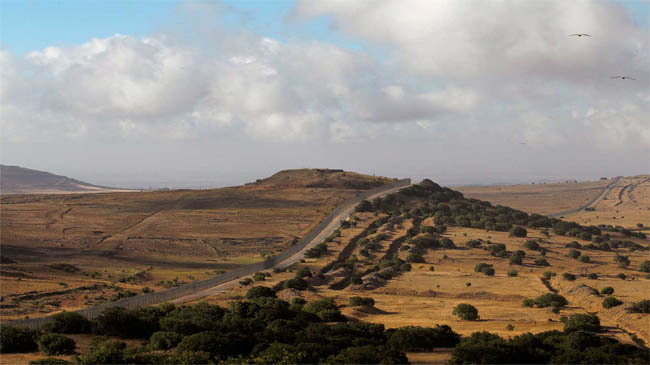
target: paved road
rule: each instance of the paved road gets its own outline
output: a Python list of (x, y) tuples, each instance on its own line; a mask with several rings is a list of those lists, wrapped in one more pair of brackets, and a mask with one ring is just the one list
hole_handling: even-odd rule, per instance
[[(298, 262), (303, 258), (306, 251), (322, 242), (334, 232), (339, 226), (341, 221), (347, 219), (351, 214), (356, 206), (352, 206), (342, 212), (309, 243), (300, 251), (275, 266), (276, 267), (286, 268)], [(236, 279), (196, 293), (175, 299), (170, 301), (177, 304), (195, 300), (208, 296), (214, 295), (223, 291), (233, 286), (238, 285), (239, 281), (245, 276)], [(411, 185), (407, 185), (375, 194), (366, 199), (369, 200), (387, 195), (408, 187)]]
[(596, 197), (584, 205), (574, 209), (557, 213), (547, 214), (548, 217), (558, 217), (576, 213), (581, 211), (596, 204), (613, 188), (614, 188), (621, 178), (619, 177), (603, 188), (602, 192)]

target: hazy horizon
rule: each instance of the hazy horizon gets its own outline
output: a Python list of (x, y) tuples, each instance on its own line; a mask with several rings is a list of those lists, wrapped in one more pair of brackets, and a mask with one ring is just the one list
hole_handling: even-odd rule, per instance
[[(333, 168), (392, 177), (430, 178), (444, 185), (524, 183), (541, 180), (592, 180), (607, 176), (647, 174), (650, 169), (650, 36), (647, 1), (409, 1), (355, 2), (317, 1), (181, 1), (96, 3), (73, 1), (2, 2), (2, 37), (0, 45), (0, 162), (50, 172), (105, 186), (144, 188), (152, 187), (199, 188), (237, 185), (292, 168)], [(637, 80), (611, 79), (618, 75), (631, 76)], [(592, 37), (570, 37), (574, 33), (590, 33)]]

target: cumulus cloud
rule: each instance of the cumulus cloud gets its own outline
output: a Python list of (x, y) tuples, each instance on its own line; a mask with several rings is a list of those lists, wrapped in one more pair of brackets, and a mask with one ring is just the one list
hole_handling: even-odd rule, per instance
[[(278, 143), (350, 143), (397, 140), (404, 144), (439, 145), (437, 152), (463, 150), (464, 146), (487, 146), (496, 161), (509, 153), (505, 145), (526, 142), (531, 149), (562, 151), (646, 151), (650, 144), (649, 33), (640, 27), (616, 3), (601, 1), (483, 1), (461, 0), (310, 1), (299, 1), (290, 17), (294, 21), (309, 21), (325, 15), (332, 23), (332, 29), (365, 45), (360, 51), (314, 38), (273, 39), (243, 27), (224, 26), (216, 21), (224, 8), (190, 1), (184, 8), (185, 16), (192, 16), (192, 30), (169, 28), (142, 38), (118, 34), (67, 47), (52, 46), (19, 57), (5, 50), (0, 51), (0, 140), (13, 145), (33, 141), (90, 141), (97, 140), (198, 141), (203, 144), (219, 138)], [(636, 81), (610, 80), (616, 74), (631, 75)], [(576, 32), (593, 34), (591, 38), (568, 37)], [(527, 152), (533, 164), (534, 152)]]

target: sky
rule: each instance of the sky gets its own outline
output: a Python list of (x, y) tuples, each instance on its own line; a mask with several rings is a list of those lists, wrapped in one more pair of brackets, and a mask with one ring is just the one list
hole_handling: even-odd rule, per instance
[[(128, 187), (182, 187), (203, 188), (242, 184), (288, 168), (329, 167), (394, 177), (431, 178), (443, 184), (525, 183), (543, 179), (596, 179), (602, 176), (646, 174), (650, 171), (650, 3), (646, 1), (481, 0), (283, 1), (109, 1), (73, 0), (24, 1), (0, 0), (0, 162), (48, 171), (102, 185)], [(592, 37), (570, 37), (574, 33), (589, 33)], [(611, 79), (620, 74), (636, 80)]]

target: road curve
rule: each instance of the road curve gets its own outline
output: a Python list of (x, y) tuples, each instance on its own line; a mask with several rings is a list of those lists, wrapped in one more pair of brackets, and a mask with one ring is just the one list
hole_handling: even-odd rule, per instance
[(547, 214), (548, 217), (558, 217), (576, 213), (581, 211), (595, 204), (601, 200), (612, 188), (614, 188), (621, 178), (619, 177), (613, 181), (605, 187), (603, 189), (601, 193), (596, 197), (584, 205), (574, 209), (557, 213)]
[[(331, 223), (324, 228), (318, 235), (301, 250), (273, 267), (285, 268), (290, 266), (301, 260), (307, 250), (325, 241), (339, 226), (341, 221), (347, 219), (352, 213), (356, 206), (351, 206), (343, 211), (333, 219)], [(170, 301), (177, 304), (195, 300), (205, 297), (217, 294), (233, 286), (238, 284), (240, 279), (251, 275), (246, 275), (225, 283), (185, 296), (183, 296)], [(411, 185), (407, 185), (388, 190), (369, 196), (368, 200), (394, 193)]]

